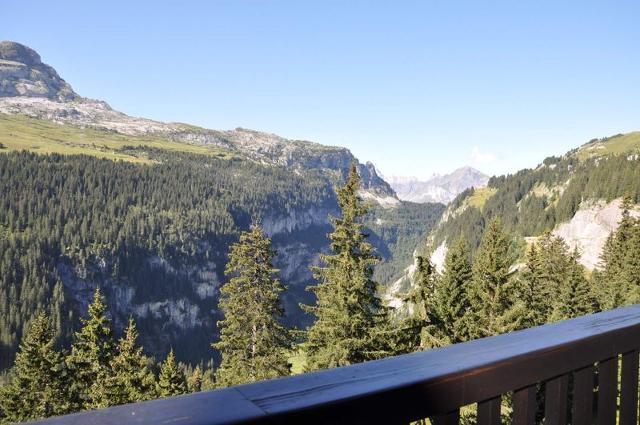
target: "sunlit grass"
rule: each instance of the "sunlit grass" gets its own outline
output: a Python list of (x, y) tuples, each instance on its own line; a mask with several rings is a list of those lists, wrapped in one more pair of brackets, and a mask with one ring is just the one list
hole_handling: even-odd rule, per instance
[(20, 115), (14, 115), (0, 114), (0, 143), (5, 146), (0, 152), (18, 151), (25, 150), (37, 153), (46, 154), (54, 153), (66, 155), (77, 154), (85, 154), (101, 158), (139, 163), (148, 163), (153, 162), (144, 156), (121, 150), (125, 146), (155, 148), (169, 151), (184, 152), (212, 156), (232, 158), (233, 154), (226, 150), (213, 146), (202, 146), (179, 142), (156, 136), (130, 136), (110, 131), (88, 128), (82, 128), (61, 124)]

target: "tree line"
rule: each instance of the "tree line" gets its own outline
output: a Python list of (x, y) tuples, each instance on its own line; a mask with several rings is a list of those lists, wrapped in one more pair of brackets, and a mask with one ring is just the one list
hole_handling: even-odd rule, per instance
[(447, 252), (443, 270), (440, 274), (425, 257), (417, 257), (414, 289), (406, 296), (409, 313), (399, 317), (382, 302), (372, 271), (379, 258), (369, 241), (363, 223), (367, 208), (357, 194), (361, 182), (353, 166), (346, 182), (336, 193), (342, 215), (332, 220), (330, 252), (321, 256), (321, 265), (312, 269), (318, 284), (309, 288), (316, 295), (316, 302), (305, 307), (316, 319), (304, 333), (283, 326), (281, 296), (285, 289), (273, 264), (275, 254), (270, 241), (256, 223), (231, 246), (225, 273), (231, 277), (223, 287), (220, 305), (224, 318), (219, 322), (220, 338), (212, 345), (222, 353), (221, 362), (205, 386), (202, 370), (190, 374), (191, 385), (171, 352), (162, 364), (159, 373), (154, 373), (153, 364), (136, 343), (135, 323), (131, 320), (123, 336), (115, 344), (103, 297), (98, 290), (68, 353), (57, 350), (50, 320), (43, 314), (37, 316), (21, 344), (12, 373), (12, 382), (1, 391), (0, 406), (7, 420), (22, 420), (173, 395), (205, 388), (229, 386), (289, 375), (292, 348), (304, 353), (306, 371), (342, 366), (498, 334), (640, 301), (640, 221), (630, 214), (631, 200), (625, 200), (623, 217), (618, 230), (609, 237), (602, 255), (602, 268), (589, 277), (578, 261), (579, 253), (569, 249), (562, 239), (545, 232), (527, 251), (524, 262), (518, 262), (518, 248), (499, 220), (493, 219), (486, 228), (477, 251), (473, 257), (464, 239), (458, 239)]

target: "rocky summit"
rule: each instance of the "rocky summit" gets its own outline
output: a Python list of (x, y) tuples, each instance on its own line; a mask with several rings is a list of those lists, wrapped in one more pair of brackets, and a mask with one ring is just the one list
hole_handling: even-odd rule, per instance
[(71, 86), (64, 81), (51, 66), (42, 63), (40, 56), (32, 49), (16, 42), (2, 41), (0, 45), (0, 97), (24, 96), (45, 98), (60, 101), (70, 101), (78, 98), (77, 94), (72, 90)]

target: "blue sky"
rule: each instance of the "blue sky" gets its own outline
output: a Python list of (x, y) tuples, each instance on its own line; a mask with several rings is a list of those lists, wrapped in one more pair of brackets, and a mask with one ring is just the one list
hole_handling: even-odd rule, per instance
[(208, 1), (62, 1), (0, 0), (0, 37), (33, 46), (82, 96), (103, 99), (125, 113), (168, 121), (180, 121), (218, 129), (245, 127), (352, 149), (361, 160), (372, 160), (385, 174), (427, 176), (470, 164), (488, 173), (504, 173), (535, 165), (548, 155), (562, 153), (591, 139), (640, 128), (640, 1), (498, 1), (492, 2), (470, 1)]

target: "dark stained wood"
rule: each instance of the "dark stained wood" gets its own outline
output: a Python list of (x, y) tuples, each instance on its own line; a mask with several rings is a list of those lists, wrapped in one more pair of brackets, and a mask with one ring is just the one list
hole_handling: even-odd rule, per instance
[(477, 414), (478, 418), (478, 425), (501, 425), (501, 396), (492, 399), (481, 402), (478, 403)]
[(599, 362), (598, 369), (598, 400), (597, 404), (598, 410), (597, 416), (598, 420), (598, 425), (616, 425), (617, 397), (617, 386), (618, 356)]
[(593, 418), (593, 401), (594, 395), (593, 391), (594, 377), (594, 370), (592, 365), (574, 372), (573, 389), (572, 425), (591, 425)]
[(458, 425), (459, 423), (460, 413), (458, 408), (455, 411), (442, 415), (435, 416), (431, 418), (433, 425)]
[[(635, 352), (635, 384), (637, 389), (637, 350), (640, 346), (640, 304), (628, 307), (433, 350), (345, 367), (235, 387), (228, 389), (113, 408), (49, 420), (48, 424), (100, 424), (115, 423), (208, 425), (245, 423), (310, 424), (358, 423), (375, 424), (405, 422), (445, 414), (481, 400), (488, 400), (515, 389), (528, 387), (588, 366), (621, 353)], [(626, 388), (631, 386), (631, 360), (627, 354)], [(627, 408), (637, 400), (637, 393), (632, 403), (625, 399)]]
[(638, 369), (639, 353), (637, 349), (623, 354), (622, 359), (620, 409), (620, 425), (637, 425), (638, 409)]
[(568, 386), (568, 375), (563, 375), (546, 382), (545, 387), (545, 425), (566, 425), (567, 421)]
[(536, 399), (536, 388), (535, 384), (530, 386), (513, 392), (513, 425), (535, 425)]

